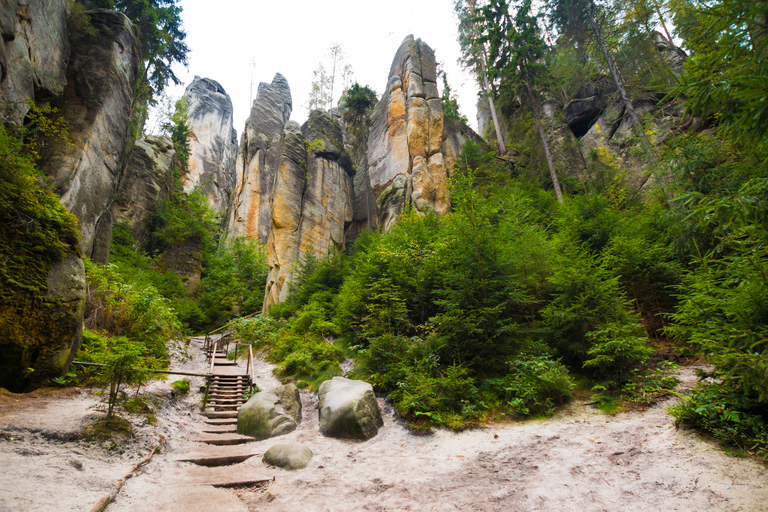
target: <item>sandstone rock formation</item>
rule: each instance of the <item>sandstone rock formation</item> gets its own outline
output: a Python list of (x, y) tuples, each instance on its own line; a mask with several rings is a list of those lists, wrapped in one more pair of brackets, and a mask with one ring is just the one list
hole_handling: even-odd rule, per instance
[(327, 437), (358, 439), (366, 440), (375, 436), (383, 423), (380, 411), (371, 385), (363, 381), (347, 379), (343, 377), (336, 377), (322, 383), (319, 389), (319, 398), (318, 407), (321, 433)]
[(159, 200), (170, 195), (172, 186), (175, 151), (169, 138), (149, 136), (136, 142), (130, 153), (115, 200), (115, 221), (129, 223), (134, 241), (134, 245), (137, 250), (146, 250), (151, 217)]
[(311, 449), (304, 444), (292, 442), (280, 443), (269, 448), (265, 453), (262, 460), (265, 464), (282, 468), (288, 470), (295, 470), (304, 469), (309, 463), (314, 455)]
[(16, 301), (0, 303), (0, 355), (0, 386), (14, 392), (28, 391), (50, 383), (50, 379), (64, 375), (80, 345), (82, 333), (83, 317), (86, 288), (84, 263), (81, 258), (73, 254), (53, 263), (46, 277), (46, 286), (42, 291), (42, 296), (32, 302), (19, 295)]
[(276, 74), (271, 84), (261, 83), (243, 132), (236, 157), (235, 176), (235, 185), (228, 223), (228, 236), (233, 237), (246, 237), (259, 240), (266, 245), (271, 230), (272, 194), (275, 176), (281, 154), (279, 144), (284, 127), (290, 117), (292, 109), (292, 101), (289, 85), (282, 75)]
[(190, 154), (186, 173), (183, 179), (183, 190), (188, 193), (197, 186), (208, 199), (209, 203), (217, 213), (224, 213), (229, 206), (230, 196), (235, 187), (235, 162), (238, 150), (237, 135), (232, 123), (233, 109), (231, 100), (219, 83), (211, 79), (196, 77), (185, 90), (189, 131)]
[(267, 244), (268, 263), (270, 267), (264, 301), (264, 311), (287, 297), (295, 266), (301, 257), (308, 255), (323, 256), (334, 250), (344, 250), (344, 230), (352, 220), (352, 168), (350, 159), (344, 150), (341, 129), (327, 112), (313, 111), (303, 127), (292, 121), (287, 122), (280, 141), (281, 155), (273, 188), (271, 226)]
[(418, 211), (432, 210), (440, 214), (448, 213), (449, 205), (447, 176), (442, 153), (443, 127), (443, 109), (436, 85), (436, 64), (433, 50), (420, 40), (414, 40), (413, 36), (408, 36), (403, 42), (395, 57), (390, 70), (387, 87), (375, 110), (368, 142), (368, 179), (377, 199), (378, 225), (384, 230), (388, 229), (407, 201), (412, 203)]
[(20, 125), (22, 120), (28, 109), (27, 98), (32, 99), (40, 105), (62, 94), (67, 83), (67, 67), (69, 60), (70, 47), (67, 23), (66, 0), (53, 0), (42, 2), (32, 2), (16, 0), (0, 0), (0, 33), (2, 40), (0, 47), (0, 102), (6, 110), (2, 114), (7, 124)]
[(239, 434), (251, 436), (261, 440), (286, 434), (296, 429), (302, 418), (301, 402), (298, 390), (292, 383), (272, 389), (261, 391), (255, 394), (238, 411), (237, 430)]
[(113, 221), (112, 204), (124, 165), (126, 149), (130, 146), (130, 126), (132, 98), (139, 71), (139, 57), (135, 35), (131, 22), (122, 14), (106, 10), (89, 11), (92, 26), (98, 31), (96, 35), (74, 34), (71, 43), (71, 54), (67, 75), (67, 83), (63, 94), (51, 103), (60, 109), (67, 122), (71, 145), (58, 141), (49, 147), (43, 166), (52, 176), (63, 203), (79, 219), (84, 253), (96, 261), (107, 261)]

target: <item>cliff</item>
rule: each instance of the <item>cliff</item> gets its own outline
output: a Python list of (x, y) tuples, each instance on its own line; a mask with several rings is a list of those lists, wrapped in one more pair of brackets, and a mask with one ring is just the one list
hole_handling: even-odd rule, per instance
[(271, 205), (274, 180), (281, 153), (278, 143), (292, 111), (292, 98), (287, 80), (278, 73), (270, 84), (260, 83), (252, 108), (241, 138), (236, 158), (235, 173), (235, 185), (228, 224), (228, 236), (258, 239), (266, 245), (271, 228)]
[(92, 35), (74, 32), (71, 42), (71, 53), (63, 93), (51, 101), (67, 122), (70, 142), (54, 141), (47, 147), (40, 167), (51, 175), (62, 202), (79, 220), (84, 254), (99, 262), (107, 262), (113, 222), (113, 199), (117, 191), (128, 151), (132, 143), (131, 120), (133, 112), (133, 96), (139, 73), (140, 58), (132, 23), (122, 14), (106, 10), (89, 11), (91, 23), (96, 32)]
[(233, 109), (231, 100), (219, 83), (213, 80), (196, 76), (186, 89), (184, 96), (186, 100), (190, 155), (186, 172), (183, 178), (183, 190), (188, 193), (195, 188), (199, 188), (215, 211), (223, 214), (229, 206), (231, 194), (235, 187), (235, 162), (238, 148), (237, 135), (232, 123)]

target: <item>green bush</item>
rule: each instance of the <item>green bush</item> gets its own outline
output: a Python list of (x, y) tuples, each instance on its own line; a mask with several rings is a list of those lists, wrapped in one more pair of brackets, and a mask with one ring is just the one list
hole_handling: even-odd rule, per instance
[(187, 379), (183, 379), (172, 382), (173, 389), (177, 392), (182, 396), (188, 394), (190, 387), (190, 381)]
[(744, 452), (757, 454), (762, 457), (768, 457), (768, 427), (765, 407), (757, 404), (754, 396), (744, 395), (741, 390), (725, 383), (699, 382), (687, 399), (669, 408), (669, 412), (675, 417), (678, 425), (701, 430), (710, 434), (720, 441), (739, 448)]
[(268, 357), (270, 361), (278, 364), (274, 372), (282, 378), (295, 380), (301, 386), (316, 390), (323, 381), (341, 374), (340, 362), (344, 360), (344, 351), (333, 343), (317, 335), (300, 336), (287, 332), (282, 334), (275, 344)]
[(571, 390), (575, 385), (565, 366), (547, 356), (524, 355), (516, 358), (509, 363), (509, 374), (503, 378), (503, 387), (507, 394), (509, 409), (512, 414), (521, 416), (536, 415), (551, 415), (556, 407), (568, 401), (572, 398)]
[(594, 371), (593, 375), (609, 383), (604, 385), (609, 388), (618, 388), (628, 381), (631, 371), (644, 364), (654, 351), (648, 344), (641, 327), (637, 324), (628, 324), (610, 323), (599, 329), (587, 333), (586, 338), (592, 344), (586, 353), (592, 358), (584, 361), (583, 367)]
[(123, 274), (116, 265), (98, 265), (86, 260), (86, 271), (88, 283), (88, 296), (86, 306), (86, 327), (95, 331), (105, 331), (110, 337), (122, 336), (142, 343), (156, 359), (167, 361), (167, 351), (166, 344), (174, 333), (178, 331), (180, 325), (169, 300), (161, 296), (156, 288), (134, 281), (131, 274)]
[(108, 389), (108, 406), (107, 417), (112, 418), (121, 399), (121, 387), (125, 384), (133, 384), (140, 385), (149, 380), (152, 374), (151, 370), (161, 367), (161, 361), (152, 354), (152, 348), (137, 340), (132, 340), (124, 336), (110, 336), (103, 332), (98, 333), (92, 331), (84, 330), (82, 345), (78, 355), (81, 360), (103, 364), (107, 366), (100, 368), (88, 368), (87, 375), (95, 382), (105, 384)]

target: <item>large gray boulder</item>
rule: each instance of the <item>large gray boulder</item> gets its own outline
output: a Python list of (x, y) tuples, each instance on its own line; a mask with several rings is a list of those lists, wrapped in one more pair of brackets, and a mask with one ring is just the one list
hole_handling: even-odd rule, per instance
[(380, 411), (371, 385), (363, 381), (346, 379), (342, 377), (336, 377), (322, 383), (319, 390), (319, 400), (318, 404), (321, 434), (329, 437), (367, 440), (375, 436), (383, 423)]
[(254, 394), (240, 409), (238, 414), (237, 433), (254, 437), (258, 440), (262, 440), (286, 434), (296, 429), (302, 417), (299, 391), (292, 383)]
[(304, 469), (312, 459), (313, 453), (311, 449), (304, 444), (292, 442), (282, 443), (273, 446), (267, 450), (262, 459), (265, 464), (282, 468), (288, 470), (295, 470)]

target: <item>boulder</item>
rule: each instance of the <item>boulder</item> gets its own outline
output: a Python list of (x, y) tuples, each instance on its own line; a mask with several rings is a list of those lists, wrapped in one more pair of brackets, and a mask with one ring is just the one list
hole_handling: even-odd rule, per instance
[(230, 193), (235, 187), (235, 165), (238, 148), (237, 135), (233, 125), (233, 107), (230, 97), (219, 83), (210, 79), (196, 76), (185, 91), (189, 131), (188, 139), (190, 151), (186, 173), (183, 177), (183, 190), (188, 193), (195, 188), (200, 189), (216, 213), (225, 213), (229, 205)]
[(322, 383), (319, 389), (319, 398), (318, 407), (321, 433), (329, 437), (367, 440), (375, 436), (383, 423), (380, 411), (371, 385), (363, 381), (346, 379), (342, 377), (336, 377)]
[(256, 393), (239, 409), (237, 423), (237, 430), (239, 434), (251, 436), (261, 440), (286, 434), (296, 429), (302, 417), (299, 391), (292, 383)]
[(295, 470), (304, 469), (312, 459), (313, 453), (311, 449), (304, 444), (291, 442), (277, 444), (269, 448), (265, 453), (262, 460), (265, 464), (282, 468), (288, 470)]

